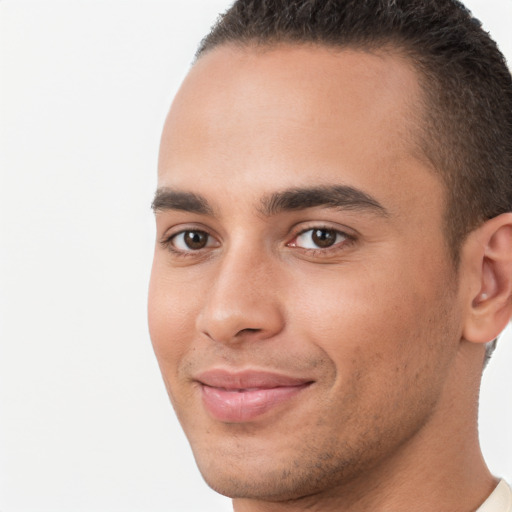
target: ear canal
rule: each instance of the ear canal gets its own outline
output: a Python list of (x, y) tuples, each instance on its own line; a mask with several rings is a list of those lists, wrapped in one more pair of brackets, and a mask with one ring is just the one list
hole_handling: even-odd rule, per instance
[(499, 285), (495, 269), (493, 267), (493, 262), (488, 258), (484, 257), (482, 265), (481, 282), (481, 288), (479, 293), (473, 301), (473, 307), (476, 307), (483, 303), (494, 296), (499, 292)]
[(472, 304), (473, 307), (477, 307), (480, 304), (486, 301), (489, 297), (488, 293), (484, 292), (481, 292), (474, 300)]

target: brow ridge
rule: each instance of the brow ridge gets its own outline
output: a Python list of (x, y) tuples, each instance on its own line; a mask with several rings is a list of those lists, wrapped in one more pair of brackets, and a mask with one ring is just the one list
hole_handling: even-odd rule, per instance
[(157, 189), (153, 200), (151, 206), (155, 213), (168, 210), (179, 210), (194, 213), (208, 215), (212, 215), (212, 209), (208, 202), (203, 196), (194, 193), (175, 190), (165, 187)]
[(375, 198), (361, 190), (350, 186), (342, 185), (327, 186), (317, 186), (319, 187), (294, 188), (270, 194), (268, 197), (262, 199), (260, 208), (260, 212), (266, 216), (272, 216), (284, 211), (293, 211), (316, 207), (325, 207), (345, 210), (368, 211), (379, 214), (383, 216), (387, 216), (388, 212)]
[[(267, 217), (273, 216), (286, 211), (294, 211), (317, 207), (325, 207), (343, 210), (362, 211), (367, 211), (384, 216), (388, 215), (387, 211), (374, 197), (359, 189), (345, 185), (327, 185), (314, 187), (296, 187), (273, 193), (263, 198), (259, 208), (260, 213)], [(197, 214), (212, 215), (213, 210), (206, 198), (199, 194), (171, 189), (166, 187), (158, 188), (151, 206), (155, 212), (170, 210), (179, 210)]]

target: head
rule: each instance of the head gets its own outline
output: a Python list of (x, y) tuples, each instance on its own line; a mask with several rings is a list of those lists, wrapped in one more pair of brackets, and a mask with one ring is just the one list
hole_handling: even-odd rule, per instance
[(149, 318), (152, 340), (169, 394), (205, 477), (212, 487), (235, 498), (282, 501), (329, 493), (382, 468), (398, 467), (411, 457), (424, 460), (425, 450), (441, 454), (456, 430), (470, 421), (476, 426), (476, 399), (485, 343), (494, 339), (510, 318), (512, 167), (512, 81), (498, 48), (457, 1), (237, 1), (203, 41), (194, 64), (171, 109), (162, 138), (158, 191), (154, 204), (158, 238), (150, 290)]

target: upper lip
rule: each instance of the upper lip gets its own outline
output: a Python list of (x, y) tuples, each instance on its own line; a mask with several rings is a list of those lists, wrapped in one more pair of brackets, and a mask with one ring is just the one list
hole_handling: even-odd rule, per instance
[(198, 374), (195, 379), (202, 384), (211, 387), (220, 388), (228, 390), (245, 389), (270, 389), (278, 387), (292, 387), (305, 385), (313, 382), (313, 380), (308, 378), (300, 378), (272, 372), (255, 370), (233, 371), (222, 369), (211, 369)]

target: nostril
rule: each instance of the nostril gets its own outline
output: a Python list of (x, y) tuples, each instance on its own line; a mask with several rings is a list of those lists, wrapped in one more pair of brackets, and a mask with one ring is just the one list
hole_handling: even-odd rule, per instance
[(261, 329), (253, 328), (247, 328), (240, 330), (237, 334), (237, 336), (247, 334), (253, 333), (257, 333), (261, 331)]

